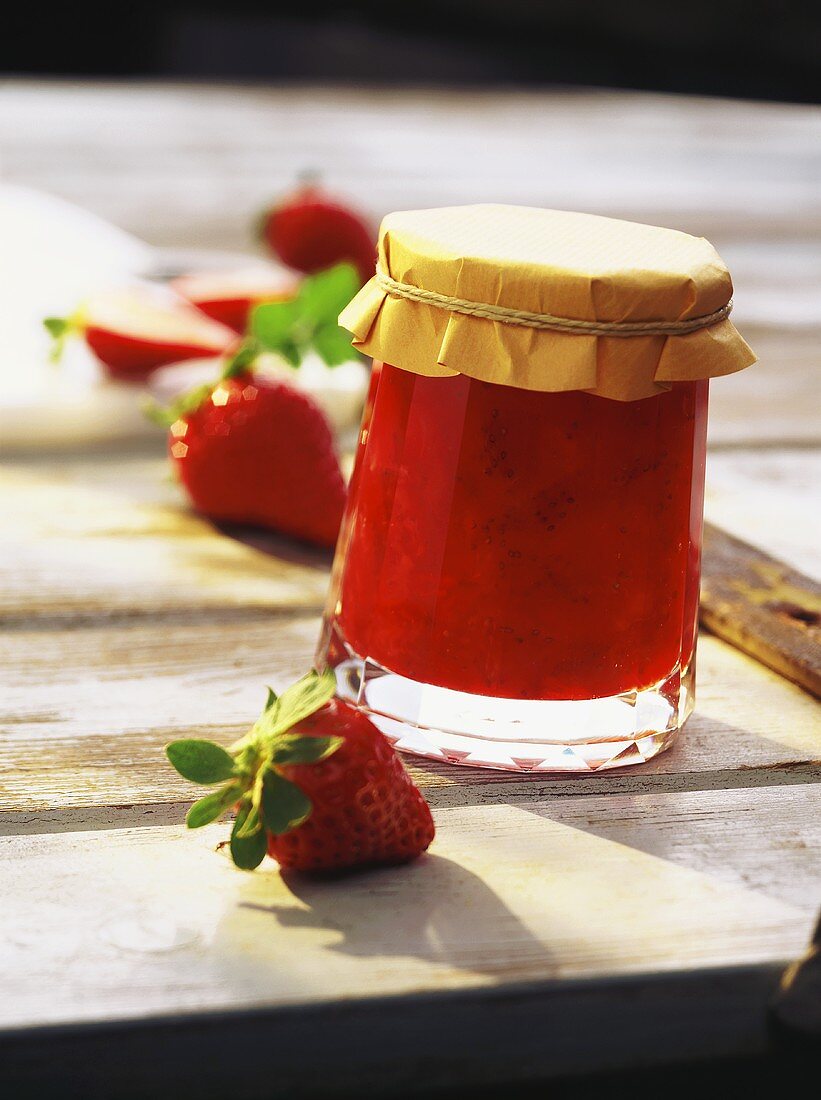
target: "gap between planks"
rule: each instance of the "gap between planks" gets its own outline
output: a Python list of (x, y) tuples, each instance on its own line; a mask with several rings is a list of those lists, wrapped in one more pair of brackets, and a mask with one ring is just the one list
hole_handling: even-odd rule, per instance
[[(38, 821), (50, 829), (124, 825), (184, 804), (191, 789), (166, 768), (161, 747), (167, 740), (196, 733), (229, 742), (241, 734), (257, 713), (266, 681), (279, 688), (305, 670), (311, 660), (327, 578), (325, 561), (267, 540), (219, 537), (208, 524), (181, 509), (172, 492), (157, 479), (157, 460), (122, 456), (106, 463), (68, 462), (56, 487), (51, 484), (52, 462), (22, 463), (6, 481), (4, 492), (18, 506), (28, 592), (37, 592), (35, 607), (7, 592), (6, 614), (16, 627), (0, 640), (10, 677), (2, 703), (7, 727), (2, 739), (6, 771), (0, 786), (0, 828), (28, 831)], [(698, 707), (677, 747), (642, 768), (593, 776), (539, 777), (424, 764), (411, 766), (434, 806), (480, 805), (544, 795), (724, 789), (813, 782), (821, 778), (821, 730), (812, 701), (779, 677), (707, 635), (701, 641)], [(133, 566), (146, 572), (145, 556), (168, 544), (161, 572), (144, 573), (142, 586), (133, 584)], [(29, 552), (34, 544), (47, 548), (42, 576), (29, 575)], [(76, 591), (76, 583), (88, 575), (89, 561), (96, 564), (88, 591)], [(71, 545), (75, 570), (66, 574), (62, 546)]]
[[(307, 667), (319, 627), (317, 616), (284, 617), (274, 631), (267, 616), (203, 623), (193, 633), (185, 623), (127, 623), (121, 630), (105, 628), (9, 635), (5, 657), (10, 676), (0, 721), (4, 769), (0, 785), (0, 831), (24, 833), (149, 824), (179, 820), (196, 792), (166, 765), (162, 745), (180, 736), (205, 736), (229, 744), (246, 730), (261, 706), (266, 682), (279, 689)], [(700, 641), (700, 701), (676, 746), (642, 767), (582, 776), (527, 775), (437, 764), (406, 757), (408, 766), (434, 807), (484, 805), (550, 796), (725, 789), (813, 783), (821, 780), (821, 727), (818, 708), (809, 695), (708, 634)]]
[[(464, 776), (457, 783), (449, 766), (430, 764), (403, 756), (404, 764), (434, 810), (522, 804), (527, 808), (533, 801), (564, 798), (585, 799), (601, 796), (655, 796), (661, 794), (692, 794), (811, 785), (821, 789), (821, 763), (787, 764), (751, 769), (730, 769), (679, 776), (674, 774), (648, 775), (638, 772), (559, 778), (554, 776), (521, 778), (515, 775), (466, 768), (462, 771), (476, 771), (476, 777)], [(194, 797), (175, 801), (82, 805), (40, 810), (0, 811), (0, 836), (29, 836), (90, 831), (177, 826), (183, 822)]]

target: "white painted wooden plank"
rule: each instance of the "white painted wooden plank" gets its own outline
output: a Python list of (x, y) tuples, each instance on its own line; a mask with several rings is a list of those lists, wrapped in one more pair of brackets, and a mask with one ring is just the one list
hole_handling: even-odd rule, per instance
[[(819, 328), (808, 331), (782, 326), (768, 331), (739, 323), (742, 332), (759, 357), (759, 361), (744, 372), (711, 381), (708, 447), (750, 446), (787, 447), (791, 444), (818, 446), (821, 441), (821, 418), (819, 414), (819, 370), (821, 366), (819, 351)], [(814, 292), (821, 302), (821, 284)], [(821, 269), (821, 245), (817, 255)]]
[(732, 791), (725, 798), (719, 793), (681, 792), (674, 796), (656, 794), (576, 799), (568, 798), (539, 801), (527, 807), (532, 812), (735, 885), (759, 891), (811, 913), (821, 907), (821, 783), (800, 788)]
[[(678, 747), (637, 772), (556, 782), (432, 767), (416, 771), (437, 811), (440, 831), (434, 854), (410, 869), (369, 873), (346, 884), (283, 882), (275, 872), (243, 877), (210, 851), (220, 828), (195, 837), (176, 827), (106, 830), (102, 824), (180, 818), (189, 793), (161, 762), (161, 741), (193, 728), (230, 740), (254, 714), (263, 680), (284, 683), (308, 661), (325, 584), (324, 561), (298, 553), (291, 564), (212, 533), (208, 525), (185, 514), (152, 460), (134, 468), (110, 457), (61, 469), (35, 464), (7, 484), (0, 612), (17, 627), (6, 639), (15, 698), (8, 697), (3, 828), (98, 830), (3, 839), (0, 893), (11, 900), (0, 961), (12, 984), (2, 1009), (9, 1026), (265, 1007), (283, 1029), (289, 1008), (342, 1002), (354, 1030), (363, 1005), (376, 1004), (364, 1034), (382, 1023), (395, 1034), (391, 1067), (410, 1067), (415, 1050), (433, 1049), (466, 1079), (485, 1081), (514, 1053), (530, 1071), (570, 1072), (600, 1066), (761, 1050), (764, 974), (804, 945), (818, 893), (818, 775), (821, 731), (808, 697), (711, 638), (702, 641), (698, 710)], [(718, 444), (818, 440), (812, 372), (818, 364), (821, 111), (811, 109), (598, 93), (389, 93), (145, 87), (88, 88), (11, 83), (0, 92), (0, 165), (4, 178), (62, 193), (159, 244), (246, 247), (250, 213), (309, 163), (376, 216), (391, 208), (488, 199), (580, 208), (675, 226), (712, 237), (735, 273), (739, 322), (762, 358), (760, 367), (714, 386), (711, 441)], [(798, 505), (809, 464), (718, 455), (708, 510), (714, 520), (794, 561), (811, 550)], [(448, 996), (460, 997), (460, 1019), (477, 1020), (460, 1057), (436, 1044)], [(524, 1053), (522, 1033), (548, 1012), (537, 1052)], [(348, 1079), (360, 1085), (367, 1068), (357, 1059)], [(714, 965), (737, 967), (727, 978), (703, 970)], [(537, 801), (566, 791), (590, 797)], [(720, 790), (740, 783), (793, 785)]]
[(786, 450), (764, 448), (759, 450), (749, 449), (714, 450), (708, 454), (705, 518), (734, 535), (753, 544), (811, 577), (821, 578), (821, 449), (806, 448)]
[(821, 231), (821, 200), (819, 196), (821, 113), (818, 108), (628, 93), (491, 90), (486, 92), (329, 88), (289, 89), (178, 85), (87, 85), (14, 81), (4, 87), (1, 137), (4, 178), (59, 192), (153, 242), (239, 248), (249, 242), (249, 213), (287, 186), (308, 166), (326, 173), (329, 183), (359, 198), (376, 217), (391, 209), (472, 201), (504, 201), (578, 209), (674, 223), (684, 230), (725, 235), (754, 226), (770, 238), (786, 231), (800, 237)]
[[(194, 1095), (201, 1100), (272, 1100), (346, 1098), (355, 1095), (389, 1096), (474, 1090), (482, 1096), (495, 1086), (507, 1093), (521, 1083), (526, 1095), (557, 1077), (561, 1097), (602, 1086), (601, 1074), (624, 1070), (626, 1079), (647, 1083), (645, 1070), (652, 1069), (668, 1094), (671, 1070), (677, 1082), (716, 1084), (711, 1060), (746, 1069), (742, 1081), (754, 1080), (755, 1066), (768, 1049), (765, 1009), (782, 969), (776, 965), (672, 973), (626, 978), (484, 988), (481, 998), (468, 991), (376, 998), (313, 1007), (287, 1006), (225, 1014), (201, 1012), (169, 1018), (0, 1031), (0, 1083), (21, 1100), (72, 1090), (84, 1100), (111, 1100), (113, 1080), (121, 1100), (176, 1100)], [(797, 1078), (797, 1073), (779, 1076), (779, 1084)], [(317, 1036), (321, 1036), (321, 1056), (317, 1056)], [(682, 1063), (698, 1063), (682, 1073)]]
[[(10, 463), (1, 477), (0, 510), (8, 518), (0, 536), (0, 616), (10, 628), (0, 642), (7, 679), (0, 709), (5, 770), (0, 782), (0, 800), (6, 828), (78, 827), (138, 822), (190, 798), (190, 789), (165, 766), (161, 750), (165, 741), (194, 732), (231, 742), (255, 718), (266, 682), (280, 688), (306, 670), (312, 657), (327, 580), (327, 557), (307, 555), (282, 539), (270, 554), (220, 534), (186, 512), (176, 489), (165, 480), (162, 460), (104, 456), (96, 459)], [(821, 769), (821, 720), (816, 705), (797, 688), (714, 639), (702, 639), (697, 710), (676, 748), (643, 767), (617, 775), (532, 779), (426, 765), (415, 772), (437, 805), (495, 800), (564, 791), (684, 789), (811, 779)], [(747, 516), (753, 527), (739, 532), (766, 545), (768, 534), (791, 531), (792, 545), (806, 554), (814, 550), (810, 526), (786, 522), (785, 501), (804, 499), (803, 462), (780, 462), (778, 483)], [(742, 455), (715, 455), (720, 470), (747, 469)], [(763, 459), (750, 455), (750, 475), (739, 490), (742, 503)], [(726, 500), (739, 499), (726, 493), (714, 503), (714, 519), (723, 520)]]
[[(291, 609), (317, 612), (324, 603), (329, 555), (273, 536), (256, 537), (257, 549), (230, 536), (215, 537), (213, 525), (189, 513), (181, 491), (170, 482), (165, 459), (104, 453), (99, 456), (9, 461), (0, 471), (0, 621), (47, 619), (70, 621), (92, 617), (223, 609)], [(820, 451), (810, 449), (712, 451), (708, 460), (706, 515), (711, 522), (814, 575), (818, 570), (818, 508), (814, 508)]]
[[(130, 824), (180, 819), (195, 790), (168, 767), (162, 748), (176, 737), (205, 736), (229, 744), (246, 731), (261, 707), (266, 682), (280, 689), (309, 667), (320, 623), (315, 615), (290, 619), (264, 613), (254, 616), (141, 620), (64, 630), (11, 631), (0, 642), (0, 659), (9, 676), (0, 705), (0, 749), (5, 763), (0, 783), (0, 829), (26, 831)], [(512, 799), (532, 800), (547, 794), (700, 789), (807, 781), (821, 778), (821, 710), (808, 694), (715, 639), (705, 636), (700, 643), (698, 705), (676, 746), (644, 766), (596, 776), (532, 776), (430, 764), (408, 757), (408, 764), (433, 806), (466, 805)]]
[[(281, 876), (274, 868), (248, 876), (212, 850), (227, 828), (221, 824), (192, 835), (174, 827), (2, 839), (0, 885), (4, 902), (4, 939), (0, 949), (5, 988), (0, 1020), (9, 1026), (319, 1003), (387, 995), (487, 989), (519, 982), (541, 983), (731, 966), (772, 964), (797, 953), (807, 939), (819, 889), (817, 786), (676, 796), (553, 801), (528, 808), (503, 806), (438, 811), (438, 837), (431, 854), (411, 866), (363, 873), (340, 882)], [(698, 845), (684, 861), (666, 845), (691, 829), (691, 819), (698, 825)], [(744, 886), (751, 845), (769, 854)], [(780, 891), (795, 880), (804, 883), (798, 902), (780, 900)], [(730, 833), (722, 824), (730, 814), (742, 814), (747, 828)], [(791, 843), (799, 829), (808, 847)], [(639, 822), (634, 846), (632, 816)]]
[(266, 553), (232, 536), (216, 537), (213, 524), (191, 513), (181, 491), (170, 482), (166, 460), (122, 458), (110, 453), (80, 461), (58, 459), (42, 463), (7, 463), (0, 473), (0, 494), (4, 509), (0, 532), (0, 619), (81, 619), (213, 609), (290, 609), (318, 611), (324, 603), (329, 555), (286, 540), (266, 540), (279, 554)]

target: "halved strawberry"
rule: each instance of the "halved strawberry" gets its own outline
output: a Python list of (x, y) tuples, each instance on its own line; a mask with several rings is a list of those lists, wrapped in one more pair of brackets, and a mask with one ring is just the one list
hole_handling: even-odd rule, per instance
[(285, 264), (302, 272), (311, 273), (323, 270), (341, 262), (352, 263), (358, 271), (360, 284), (373, 277), (376, 260), (376, 235), (361, 215), (327, 194), (313, 183), (307, 183), (268, 210), (262, 221), (262, 236), (276, 256)]
[(227, 751), (212, 742), (197, 740), (173, 741), (165, 751), (179, 774), (196, 783), (222, 786), (192, 806), (185, 820), (194, 829), (217, 819), (228, 807), (238, 806), (229, 849), (236, 865), (250, 871), (259, 865), (267, 852), (286, 870), (320, 872), (367, 865), (404, 863), (426, 851), (436, 832), (428, 805), (408, 775), (391, 745), (367, 717), (343, 701), (333, 699), (336, 683), (332, 670), (320, 674), (313, 671), (278, 697), (270, 690), (264, 711), (247, 736)]
[(195, 274), (179, 277), (170, 284), (174, 291), (204, 314), (243, 335), (246, 331), (251, 310), (258, 304), (292, 300), (298, 292), (300, 280), (294, 272), (271, 265), (267, 268), (250, 268), (232, 271)]
[(56, 342), (55, 349), (58, 355), (64, 340), (71, 335), (80, 335), (111, 377), (123, 381), (141, 382), (155, 369), (166, 364), (196, 357), (224, 354), (237, 342), (236, 332), (212, 320), (185, 303), (162, 304), (146, 291), (132, 290), (96, 296), (70, 318), (48, 318), (44, 323)]

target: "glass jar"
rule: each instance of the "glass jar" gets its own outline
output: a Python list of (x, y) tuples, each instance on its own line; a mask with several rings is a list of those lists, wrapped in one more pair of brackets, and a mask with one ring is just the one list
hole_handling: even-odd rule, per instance
[(620, 400), (593, 392), (535, 390), (460, 373), (443, 374), (438, 357), (408, 368), (375, 362), (317, 662), (335, 667), (340, 695), (363, 707), (399, 748), (447, 761), (521, 770), (589, 770), (642, 762), (668, 746), (693, 707), (708, 389), (708, 378), (679, 379), (641, 399)]

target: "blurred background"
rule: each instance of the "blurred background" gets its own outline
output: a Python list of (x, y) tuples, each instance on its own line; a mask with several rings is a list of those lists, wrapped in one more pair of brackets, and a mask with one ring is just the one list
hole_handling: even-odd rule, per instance
[(315, 0), (295, 5), (259, 0), (237, 0), (233, 3), (145, 0), (135, 5), (64, 6), (43, 20), (12, 15), (13, 33), (5, 37), (3, 68), (16, 73), (281, 81), (329, 81), (350, 83), (529, 84), (559, 83), (812, 102), (817, 101), (821, 84), (818, 50), (821, 21), (818, 4), (771, 0), (690, 0), (689, 4), (633, 0), (506, 0), (419, 0), (411, 5), (392, 5), (372, 0)]

